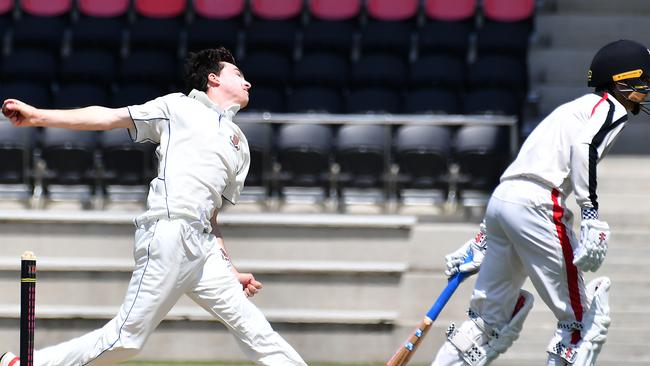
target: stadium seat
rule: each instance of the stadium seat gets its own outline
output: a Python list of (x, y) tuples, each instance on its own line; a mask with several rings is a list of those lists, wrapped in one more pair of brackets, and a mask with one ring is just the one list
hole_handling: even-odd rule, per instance
[(439, 203), (445, 199), (448, 188), (449, 170), (449, 164), (451, 157), (452, 128), (448, 126), (432, 125), (403, 125), (396, 130), (394, 140), (395, 160), (399, 167), (397, 190), (401, 202), (406, 204), (415, 203)]
[(240, 199), (241, 202), (263, 202), (272, 195), (272, 190), (271, 180), (274, 148), (273, 145), (273, 129), (271, 125), (267, 123), (240, 123), (239, 126), (247, 139), (250, 151), (251, 160), (249, 169), (245, 184)]
[(36, 48), (26, 48), (22, 49), (16, 49), (6, 56), (3, 61), (1, 67), (2, 81), (30, 81), (45, 84), (49, 84), (54, 81), (57, 75), (58, 67), (58, 56), (44, 49)]
[(300, 24), (303, 7), (303, 0), (251, 0), (250, 5), (252, 19), (249, 25), (246, 29), (245, 35), (247, 52), (265, 49), (283, 53), (289, 55), (294, 51), (296, 43), (296, 35)]
[(398, 88), (404, 86), (408, 74), (406, 63), (403, 58), (390, 54), (372, 54), (362, 56), (359, 60), (352, 64), (350, 79), (350, 87), (355, 88), (376, 86), (391, 87)]
[(465, 80), (467, 72), (467, 68), (464, 61), (449, 55), (426, 55), (419, 58), (410, 65), (408, 80), (408, 84), (410, 88), (429, 87), (444, 87), (454, 91), (459, 92), (463, 90), (465, 86)]
[(530, 27), (527, 23), (515, 22), (511, 23), (491, 22), (486, 22), (476, 33), (476, 47), (479, 57), (483, 55), (498, 54), (504, 54), (518, 57), (524, 61), (528, 50), (530, 34)]
[(185, 12), (187, 4), (187, 0), (167, 0), (163, 1), (157, 0), (134, 0), (134, 8), (137, 14), (141, 16), (153, 18), (172, 18), (180, 16)]
[(249, 112), (272, 112), (281, 113), (286, 112), (287, 107), (286, 104), (286, 92), (284, 87), (278, 87), (258, 85), (252, 87), (250, 90), (249, 104), (245, 110)]
[(411, 89), (406, 92), (404, 107), (404, 113), (413, 114), (421, 114), (425, 113), (438, 114), (461, 114), (461, 102), (457, 93), (446, 88), (439, 88), (431, 87), (429, 88), (421, 88)]
[(179, 84), (182, 77), (182, 71), (179, 65), (176, 57), (168, 52), (150, 49), (131, 52), (129, 56), (122, 60), (122, 64), (119, 71), (118, 78), (120, 82), (126, 82), (130, 83), (135, 82), (146, 83), (150, 83), (157, 86), (169, 88), (173, 84)]
[(311, 86), (293, 88), (288, 98), (288, 112), (293, 113), (342, 113), (343, 109), (343, 104), (341, 92), (337, 89), (327, 87)]
[(36, 177), (37, 181), (41, 181), (49, 201), (72, 200), (80, 202), (84, 208), (90, 208), (92, 195), (95, 191), (97, 175), (95, 161), (95, 156), (97, 140), (97, 133), (93, 131), (77, 131), (54, 128), (43, 128), (41, 139), (41, 157), (46, 167), (42, 177)]
[(0, 84), (0, 97), (3, 101), (8, 98), (15, 98), (39, 108), (47, 108), (51, 107), (51, 92), (50, 85), (36, 82), (14, 81), (16, 82), (7, 82)]
[(406, 59), (410, 57), (412, 42), (412, 38), (415, 28), (415, 21), (417, 13), (419, 9), (419, 2), (416, 0), (405, 0), (401, 1), (385, 0), (369, 0), (366, 4), (366, 11), (368, 18), (366, 23), (361, 30), (361, 50), (362, 54), (367, 54), (377, 52), (384, 52), (394, 54)]
[(110, 1), (98, 0), (78, 0), (77, 6), (79, 15), (78, 18), (71, 28), (71, 45), (74, 50), (87, 49), (100, 49), (104, 51), (108, 51), (116, 55), (120, 55), (124, 49), (125, 31), (127, 27), (127, 16), (130, 4), (130, 0), (114, 0)]
[(510, 115), (519, 116), (522, 107), (516, 94), (506, 89), (484, 88), (472, 90), (467, 92), (464, 98), (463, 114), (481, 114)]
[(333, 135), (331, 126), (315, 124), (286, 124), (280, 126), (277, 136), (277, 160), (281, 167), (277, 184), (280, 196), (287, 202), (307, 200), (312, 203), (324, 203), (329, 196), (330, 178), (330, 166), (333, 142)]
[[(458, 130), (455, 137), (455, 159), (459, 166), (460, 179), (458, 183), (459, 193), (463, 205), (470, 206), (485, 204), (485, 200), (498, 183), (500, 176), (509, 163), (510, 158), (507, 128), (498, 126), (482, 125), (465, 125)], [(478, 194), (480, 198), (478, 204), (475, 200)]]
[(296, 62), (293, 71), (292, 86), (299, 86), (306, 85), (315, 86), (326, 86), (340, 88), (344, 86), (348, 81), (349, 67), (348, 59), (333, 53), (316, 52), (306, 55)]
[(110, 105), (115, 108), (124, 107), (134, 105), (142, 104), (148, 101), (168, 93), (167, 89), (152, 85), (148, 83), (123, 83), (118, 85), (117, 89), (113, 91), (110, 97)]
[(341, 169), (336, 179), (337, 185), (337, 190), (341, 206), (360, 203), (383, 205), (388, 200), (389, 190), (388, 157), (390, 153), (389, 143), (390, 137), (390, 127), (385, 125), (352, 125), (341, 125), (336, 136), (335, 149), (335, 159)]
[(425, 22), (422, 27), (418, 32), (418, 46), (419, 54), (438, 54), (443, 52), (452, 54), (464, 60), (468, 53), (470, 42), (470, 37), (474, 29), (474, 18), (477, 6), (476, 0), (425, 0), (424, 5)]
[(156, 173), (152, 164), (155, 145), (148, 143), (133, 143), (126, 129), (115, 129), (101, 132), (99, 138), (99, 146), (101, 150), (102, 174), (101, 179), (103, 192), (107, 201), (113, 202), (118, 201), (138, 201), (145, 202), (148, 183)]
[(464, 21), (474, 17), (477, 7), (477, 0), (424, 0), (424, 12), (427, 18), (433, 20), (458, 22), (456, 21)]
[(96, 84), (90, 83), (72, 83), (70, 84), (63, 84), (59, 86), (58, 91), (54, 94), (53, 101), (53, 107), (56, 109), (64, 109), (77, 108), (95, 105), (104, 106), (109, 104), (108, 90), (106, 88)]
[(29, 182), (29, 168), (31, 164), (31, 151), (33, 143), (32, 130), (24, 128), (18, 128), (3, 120), (0, 124), (0, 184), (25, 184)]
[(529, 37), (532, 31), (535, 8), (535, 0), (484, 0), (482, 6), (482, 11), (484, 19), (484, 25), (477, 32), (477, 51), (479, 54), (498, 53), (506, 53), (514, 55), (524, 59), (528, 49)]
[(403, 107), (400, 93), (391, 88), (371, 87), (351, 90), (345, 101), (346, 105), (345, 109), (347, 113), (401, 113)]
[(0, 30), (1, 34), (5, 34), (5, 33), (10, 27), (13, 21), (14, 0), (0, 0)]
[(302, 36), (302, 46), (303, 52), (307, 53), (317, 51), (333, 52), (349, 58), (353, 52), (354, 40), (354, 36), (358, 30), (359, 18), (361, 12), (362, 4), (361, 0), (352, 0), (343, 2), (336, 0), (309, 0), (308, 5), (310, 19), (303, 29)]
[(44, 50), (48, 50), (58, 56), (62, 49), (62, 44), (64, 32), (70, 20), (70, 13), (72, 9), (72, 0), (24, 0), (20, 2), (21, 17), (13, 23), (12, 42), (12, 49), (37, 47)]
[(534, 0), (483, 0), (482, 5), (482, 10), (485, 18), (492, 21), (507, 22), (527, 21), (534, 15), (536, 5)]
[(31, 176), (31, 169), (33, 137), (34, 129), (18, 128), (5, 121), (0, 124), (0, 199), (20, 200), (26, 202), (31, 196), (32, 187)]
[(387, 0), (367, 0), (366, 9), (369, 17), (383, 21), (399, 21), (413, 18), (419, 9), (419, 2), (416, 0), (405, 0), (401, 1)]
[(196, 0), (193, 2), (194, 12), (194, 18), (187, 28), (187, 45), (189, 51), (197, 51), (203, 49), (215, 47), (215, 34), (219, 34), (218, 41), (219, 44), (229, 49), (233, 54), (237, 54), (238, 50), (241, 46), (239, 41), (245, 10), (246, 1), (242, 0)]
[(179, 54), (181, 36), (184, 24), (184, 17), (186, 10), (187, 0), (170, 0), (166, 1), (150, 0), (134, 0), (134, 6), (136, 17), (135, 21), (131, 24), (129, 32), (129, 48), (133, 51), (140, 50), (144, 48), (153, 49), (158, 51), (165, 50), (175, 55)]
[(489, 87), (504, 88), (524, 94), (527, 90), (528, 80), (528, 74), (526, 64), (518, 58), (506, 55), (486, 55), (478, 58), (474, 63), (469, 66), (468, 77), (468, 82), (470, 89)]
[(117, 62), (116, 55), (108, 51), (97, 49), (81, 49), (74, 51), (68, 56), (61, 61), (59, 76), (59, 82), (66, 83), (74, 83), (78, 82), (91, 83), (95, 83), (107, 87), (115, 81), (117, 66)]
[(256, 85), (272, 86), (277, 87), (286, 87), (291, 78), (291, 61), (290, 57), (283, 53), (271, 51), (258, 51), (249, 53), (239, 63), (239, 67), (244, 73), (247, 79), (252, 85), (252, 89), (255, 89)]

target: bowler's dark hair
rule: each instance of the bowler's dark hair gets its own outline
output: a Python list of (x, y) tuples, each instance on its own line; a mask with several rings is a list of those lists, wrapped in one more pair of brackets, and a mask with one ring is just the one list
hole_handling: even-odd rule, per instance
[(193, 89), (206, 92), (208, 76), (211, 73), (219, 74), (223, 67), (221, 62), (226, 62), (235, 64), (234, 58), (229, 50), (223, 47), (212, 49), (207, 49), (196, 52), (190, 52), (187, 58), (184, 69), (184, 78), (187, 94)]

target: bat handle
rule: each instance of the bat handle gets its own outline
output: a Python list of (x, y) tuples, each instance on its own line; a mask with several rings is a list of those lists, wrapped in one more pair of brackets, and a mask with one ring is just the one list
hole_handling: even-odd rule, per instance
[[(426, 316), (433, 321), (435, 321), (440, 313), (462, 281), (469, 275), (465, 272), (458, 272), (448, 280), (448, 284), (442, 292), (436, 301), (427, 313)], [(473, 259), (473, 253), (470, 247), (468, 250), (467, 256), (464, 263), (470, 263)]]

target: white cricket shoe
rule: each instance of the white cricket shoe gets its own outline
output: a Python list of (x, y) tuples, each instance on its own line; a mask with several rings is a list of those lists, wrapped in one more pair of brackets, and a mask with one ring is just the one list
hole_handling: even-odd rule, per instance
[(0, 366), (19, 366), (20, 364), (20, 360), (17, 356), (10, 352), (7, 352), (0, 356)]

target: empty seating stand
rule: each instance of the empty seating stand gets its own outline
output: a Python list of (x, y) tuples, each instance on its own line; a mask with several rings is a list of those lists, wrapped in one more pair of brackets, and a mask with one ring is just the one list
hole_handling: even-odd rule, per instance
[(362, 5), (361, 0), (351, 0), (347, 1), (331, 0), (310, 0), (308, 4), (310, 16), (307, 23), (302, 31), (302, 49), (304, 53), (316, 52), (330, 52), (342, 55), (348, 59), (352, 56), (355, 40), (355, 36), (359, 29), (359, 17), (361, 13)]
[(287, 124), (279, 127), (277, 138), (277, 160), (281, 168), (280, 174), (276, 183), (278, 192), (281, 198), (290, 203), (292, 202), (325, 205), (327, 200), (330, 196), (331, 180), (331, 162), (333, 150), (333, 133), (330, 126), (315, 124)]
[[(520, 116), (528, 90), (526, 54), (534, 24), (535, 4), (533, 0), (199, 0), (20, 0), (0, 0), (0, 30), (7, 32), (0, 68), (0, 98), (18, 98), (41, 108), (69, 108), (96, 104), (117, 107), (140, 104), (165, 94), (183, 90), (182, 67), (186, 53), (222, 45), (230, 49), (252, 87), (246, 112), (262, 112), (266, 116), (281, 113), (323, 114), (324, 126), (313, 120), (301, 127), (272, 124), (248, 125), (253, 163), (247, 184), (268, 197), (319, 197), (320, 201), (336, 198), (336, 183), (353, 188), (382, 191), (382, 199), (405, 198), (405, 190), (435, 190), (444, 195), (445, 188), (442, 159), (462, 165), (462, 177), (470, 176), (469, 163), (461, 163), (465, 145), (451, 144), (452, 154), (436, 139), (453, 140), (446, 134), (457, 131), (461, 142), (479, 133), (490, 145), (503, 138), (504, 128), (477, 128), (431, 126), (418, 132), (423, 136), (438, 130), (432, 139), (440, 151), (416, 155), (404, 144), (417, 129), (413, 126), (392, 126), (382, 147), (356, 141), (349, 149), (363, 147), (367, 152), (342, 161), (337, 138), (344, 142), (358, 129), (371, 136), (380, 128), (386, 130), (380, 119), (397, 114), (457, 115)], [(110, 197), (106, 187), (117, 185), (114, 172), (101, 172), (113, 163), (103, 160), (103, 137), (99, 133), (99, 145), (94, 149), (92, 166), (86, 166), (85, 181), (80, 184), (90, 192)], [(40, 139), (35, 139), (33, 155), (42, 162), (47, 161), (48, 174), (41, 173), (37, 187), (74, 186), (55, 182), (57, 172), (71, 176), (56, 165)], [(360, 188), (364, 179), (336, 180), (336, 167), (342, 168), (338, 179), (364, 169), (378, 170), (375, 148), (384, 151), (383, 165), (372, 188)], [(374, 115), (377, 127), (341, 126), (331, 120), (333, 114)], [(419, 158), (431, 161), (420, 177), (410, 168)], [(38, 176), (38, 164), (30, 167), (28, 179)], [(433, 151), (434, 147), (422, 145), (421, 151)], [(149, 153), (149, 169), (156, 165)], [(469, 186), (463, 181), (464, 198)]]
[(435, 54), (446, 53), (456, 56), (464, 60), (468, 55), (470, 44), (470, 38), (475, 28), (475, 16), (477, 7), (476, 0), (425, 0), (424, 5), (425, 22), (419, 31), (418, 44), (418, 53), (422, 55), (431, 53)]
[(34, 142), (33, 129), (28, 129), (15, 127), (3, 121), (0, 125), (0, 199), (18, 200), (27, 205), (32, 194), (33, 182), (31, 174), (32, 164), (32, 150)]
[(392, 190), (391, 185), (392, 181), (389, 173), (390, 131), (389, 126), (381, 125), (351, 124), (353, 125), (344, 125), (340, 127), (336, 136), (335, 149), (335, 159), (341, 169), (336, 180), (338, 195), (340, 199), (339, 206), (342, 210), (348, 205), (360, 203), (383, 206), (387, 203)]
[(187, 47), (189, 51), (196, 51), (207, 48), (214, 48), (217, 43), (227, 48), (236, 56), (242, 45), (241, 38), (246, 4), (245, 0), (195, 0), (193, 4), (194, 16), (187, 28)]
[(79, 0), (77, 4), (78, 13), (78, 19), (71, 25), (71, 48), (76, 51), (86, 49), (97, 49), (111, 53), (115, 56), (119, 56), (126, 51), (125, 38), (125, 31), (128, 21), (127, 16), (130, 5), (130, 0), (114, 0), (110, 1), (98, 0)]
[(396, 190), (399, 196), (400, 202), (406, 204), (423, 204), (427, 205), (438, 204), (446, 200), (449, 186), (449, 166), (451, 159), (452, 128), (448, 126), (430, 125), (403, 125), (396, 130), (394, 138), (394, 158), (399, 167)]

